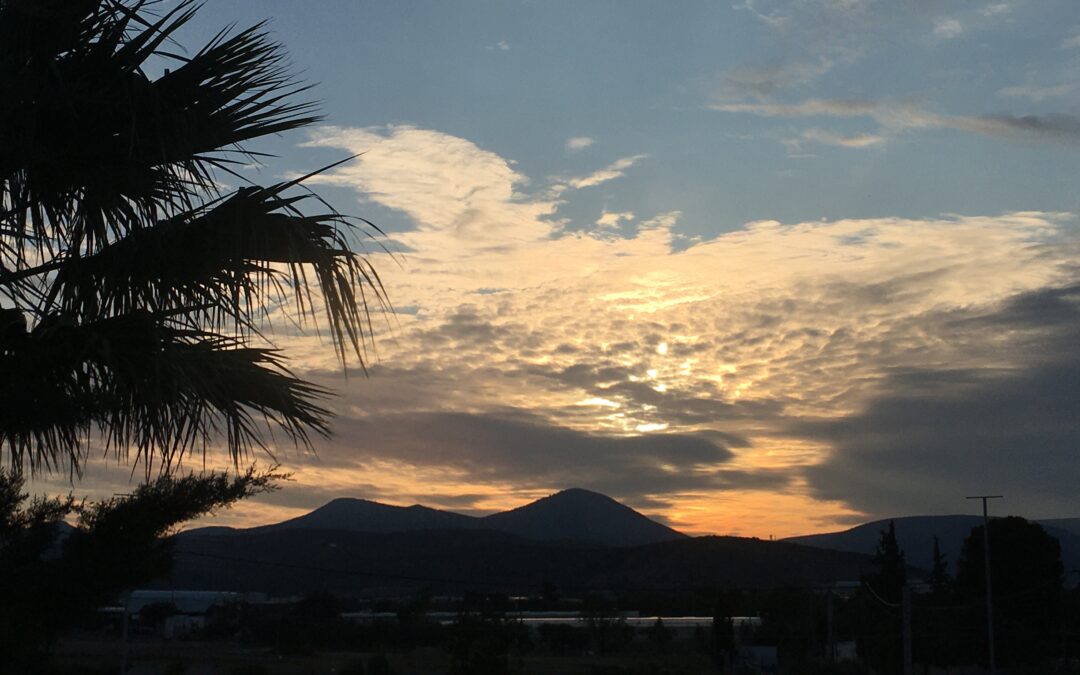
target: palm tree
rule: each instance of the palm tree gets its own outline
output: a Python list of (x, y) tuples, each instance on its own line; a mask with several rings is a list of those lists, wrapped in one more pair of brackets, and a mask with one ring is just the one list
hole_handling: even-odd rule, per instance
[[(259, 26), (237, 32), (223, 31), (199, 51), (183, 56), (172, 37), (199, 9), (188, 0), (168, 8), (154, 0), (0, 0), (0, 463), (16, 470), (79, 472), (92, 446), (150, 472), (171, 470), (191, 451), (205, 452), (221, 438), (234, 461), (267, 444), (267, 435), (281, 429), (292, 443), (308, 447), (311, 435), (328, 433), (327, 391), (290, 373), (284, 356), (265, 339), (273, 317), (307, 328), (325, 326), (343, 365), (354, 356), (361, 364), (371, 335), (370, 303), (380, 306), (385, 298), (375, 269), (352, 249), (353, 232), (377, 232), (366, 220), (346, 219), (294, 181), (223, 192), (216, 179), (224, 174), (241, 181), (237, 166), (260, 156), (244, 148), (248, 141), (310, 125), (319, 119), (310, 103), (296, 100), (304, 90), (288, 73), (282, 51)], [(164, 73), (155, 78), (147, 73), (153, 65)]]

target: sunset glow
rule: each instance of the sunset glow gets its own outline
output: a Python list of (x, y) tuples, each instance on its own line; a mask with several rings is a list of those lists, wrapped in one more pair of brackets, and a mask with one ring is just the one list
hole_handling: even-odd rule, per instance
[[(289, 355), (298, 372), (336, 391), (334, 436), (309, 455), (278, 445), (276, 459), (294, 478), (283, 489), (216, 517), (215, 524), (254, 525), (300, 515), (338, 496), (352, 496), (401, 505), (416, 503), (474, 514), (505, 510), (574, 485), (605, 493), (685, 533), (779, 537), (838, 529), (876, 516), (963, 512), (965, 491), (1003, 490), (1025, 516), (1076, 516), (1077, 427), (1070, 411), (1080, 322), (1080, 245), (1076, 178), (1080, 173), (1076, 23), (1068, 2), (1007, 2), (994, 14), (983, 1), (897, 11), (878, 1), (691, 4), (686, 6), (548, 3), (424, 5), (436, 14), (417, 25), (395, 4), (330, 3), (303, 10), (285, 3), (208, 2), (208, 27), (278, 16), (271, 26), (311, 77), (327, 106), (327, 121), (303, 137), (286, 140), (253, 176), (294, 177), (349, 156), (355, 158), (306, 181), (341, 211), (371, 219), (387, 234), (364, 244), (394, 309), (376, 315), (367, 376), (352, 368), (345, 374), (328, 342), (272, 314), (270, 340)], [(93, 463), (77, 493), (121, 493), (131, 470)], [(640, 26), (655, 25), (659, 47), (641, 47)], [(39, 481), (66, 490), (62, 476)], [(887, 63), (894, 78), (872, 74)]]

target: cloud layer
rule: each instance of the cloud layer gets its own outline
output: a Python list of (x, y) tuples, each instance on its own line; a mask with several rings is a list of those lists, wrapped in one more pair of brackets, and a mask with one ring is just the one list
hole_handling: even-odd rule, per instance
[[(374, 261), (399, 312), (378, 334), (379, 359), (368, 378), (342, 378), (324, 344), (283, 333), (276, 338), (311, 376), (339, 391), (337, 437), (314, 457), (288, 456), (296, 483), (255, 510), (238, 510), (234, 522), (282, 517), (340, 494), (484, 510), (509, 507), (574, 484), (605, 491), (691, 532), (791, 535), (837, 525), (859, 514), (890, 515), (942, 507), (971, 485), (964, 468), (976, 460), (1003, 493), (1026, 494), (1045, 476), (1074, 476), (1076, 369), (1070, 359), (1045, 359), (1074, 340), (1075, 294), (1078, 279), (1077, 232), (1069, 214), (1029, 212), (925, 219), (882, 218), (788, 223), (760, 220), (705, 240), (682, 240), (678, 212), (644, 214), (603, 210), (571, 229), (560, 211), (582, 191), (630, 172), (644, 154), (600, 160), (592, 174), (536, 181), (514, 169), (513, 162), (466, 139), (429, 129), (397, 126), (376, 128), (323, 127), (310, 142), (360, 156), (316, 181), (354, 190), (357, 198), (405, 213), (414, 227), (391, 235), (404, 251), (396, 260), (376, 253)], [(1080, 506), (1067, 480), (1048, 480), (1033, 515), (1073, 515)], [(816, 101), (782, 114), (881, 114), (873, 103)], [(991, 445), (1000, 461), (981, 458)], [(1030, 469), (1012, 471), (1023, 456)]]
[[(859, 495), (877, 490), (872, 472), (852, 472), (850, 494), (831, 482), (863, 447), (841, 432), (903, 394), (913, 372), (949, 372), (972, 377), (1031, 368), (1013, 330), (994, 335), (981, 324), (947, 317), (981, 315), (1075, 279), (1076, 231), (1066, 214), (1026, 213), (913, 220), (890, 218), (803, 223), (756, 222), (694, 245), (678, 244), (678, 212), (636, 218), (616, 211), (597, 214), (595, 229), (567, 231), (560, 206), (600, 180), (615, 180), (642, 157), (615, 158), (585, 177), (536, 183), (512, 169), (512, 163), (467, 141), (431, 130), (393, 127), (378, 129), (323, 129), (314, 142), (362, 154), (355, 164), (319, 179), (356, 190), (358, 196), (412, 215), (416, 228), (393, 236), (408, 247), (401, 268), (382, 265), (395, 304), (411, 308), (381, 340), (381, 361), (370, 380), (351, 382), (343, 399), (336, 470), (407, 485), (410, 474), (451, 476), (455, 488), (503, 505), (578, 481), (655, 510), (689, 530), (755, 532), (804, 530), (864, 513), (916, 511), (922, 503), (899, 492), (874, 500)], [(873, 103), (817, 101), (785, 114), (880, 114)], [(796, 504), (800, 514), (767, 515), (766, 500)], [(1061, 510), (1076, 507), (1064, 493), (1055, 495)], [(947, 387), (968, 387), (963, 378)]]

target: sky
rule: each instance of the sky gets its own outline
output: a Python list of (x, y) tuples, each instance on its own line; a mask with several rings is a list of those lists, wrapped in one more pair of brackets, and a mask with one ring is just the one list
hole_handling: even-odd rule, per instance
[[(703, 2), (467, 0), (410, 2), (209, 0), (179, 41), (193, 51), (226, 25), (244, 27), (265, 19), (326, 116), (318, 125), (256, 146), (277, 156), (245, 170), (247, 179), (266, 183), (309, 172), (355, 154), (356, 158), (307, 182), (340, 211), (370, 219), (387, 234), (376, 241), (357, 239), (382, 277), (393, 311), (378, 319), (366, 375), (342, 371), (327, 341), (284, 329), (273, 336), (301, 374), (335, 389), (335, 435), (310, 454), (279, 446), (276, 459), (294, 476), (284, 489), (214, 518), (213, 524), (250, 525), (298, 515), (340, 495), (482, 513), (519, 505), (567, 487), (594, 488), (688, 533), (777, 537), (840, 529), (875, 517), (972, 512), (965, 494), (1005, 494), (993, 509), (1033, 517), (1080, 517), (1080, 229), (1080, 15), (1073, 0), (754, 0)], [(129, 469), (92, 463), (76, 492), (124, 492)]]

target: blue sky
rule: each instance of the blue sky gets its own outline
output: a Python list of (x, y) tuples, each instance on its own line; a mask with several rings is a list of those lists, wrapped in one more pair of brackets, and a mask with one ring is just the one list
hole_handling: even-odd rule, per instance
[[(378, 222), (401, 255), (370, 254), (399, 313), (378, 328), (369, 378), (341, 376), (328, 345), (292, 330), (274, 335), (303, 373), (338, 390), (336, 436), (314, 456), (282, 454), (296, 479), (287, 489), (227, 516), (222, 523), (278, 520), (344, 495), (490, 512), (575, 485), (605, 492), (689, 532), (794, 535), (875, 517), (963, 511), (965, 493), (1004, 493), (1011, 512), (1040, 517), (1077, 516), (1080, 310), (1080, 191), (1080, 18), (1074, 0), (762, 0), (734, 2), (259, 2), (210, 0), (180, 39), (192, 50), (229, 23), (244, 27), (264, 18), (322, 104), (325, 123), (257, 146), (279, 156), (245, 175), (257, 183), (278, 180), (356, 154), (360, 157), (309, 182), (341, 210)], [(120, 477), (94, 467), (84, 484), (118, 492)]]
[[(838, 147), (832, 137), (880, 136), (881, 126), (875, 119), (817, 116), (782, 118), (716, 111), (709, 106), (736, 103), (792, 104), (810, 100), (864, 100), (887, 108), (910, 106), (926, 113), (961, 117), (1071, 114), (1080, 96), (1074, 82), (1080, 46), (1070, 45), (1080, 20), (1071, 2), (830, 2), (826, 0), (738, 4), (707, 2), (409, 2), (250, 3), (215, 0), (202, 12), (194, 43), (226, 21), (244, 25), (265, 17), (323, 101), (329, 122), (347, 127), (408, 123), (465, 138), (512, 161), (523, 174), (536, 178), (563, 172), (583, 172), (621, 156), (647, 154), (651, 158), (619, 183), (562, 207), (567, 218), (588, 219), (609, 203), (641, 213), (681, 210), (680, 231), (701, 235), (733, 229), (750, 220), (896, 216), (909, 217), (1038, 209), (1076, 211), (1078, 203), (1070, 180), (1078, 168), (1075, 126), (1070, 135), (975, 133), (949, 128), (895, 129), (886, 141), (863, 148)], [(596, 139), (584, 152), (566, 153), (564, 143), (573, 136)], [(280, 150), (289, 166), (307, 159), (286, 146)]]

